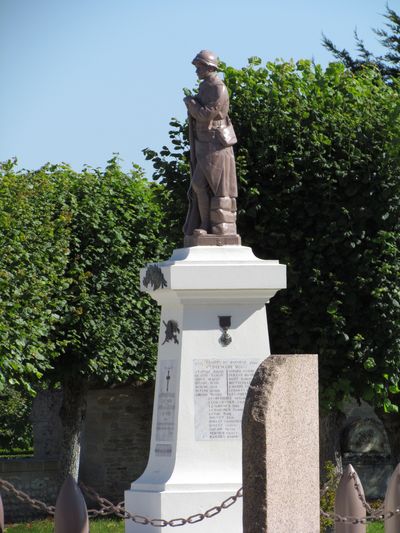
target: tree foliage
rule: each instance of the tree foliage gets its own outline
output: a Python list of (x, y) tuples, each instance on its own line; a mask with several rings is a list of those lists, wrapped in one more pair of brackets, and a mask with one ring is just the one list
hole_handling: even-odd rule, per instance
[(33, 436), (32, 425), (30, 421), (30, 417), (32, 405), (32, 397), (23, 389), (19, 390), (14, 387), (5, 386), (0, 395), (1, 406), (0, 417), (0, 453), (11, 453), (17, 450), (23, 453), (28, 453), (32, 450), (33, 444)]
[(358, 71), (365, 66), (375, 66), (386, 80), (390, 80), (393, 77), (398, 77), (400, 72), (400, 16), (392, 9), (386, 6), (386, 13), (383, 15), (387, 22), (385, 24), (386, 28), (376, 29), (373, 30), (378, 37), (381, 44), (387, 51), (382, 55), (377, 56), (370, 52), (356, 31), (354, 33), (356, 48), (358, 52), (358, 57), (354, 58), (346, 49), (339, 49), (329, 38), (324, 35), (322, 41), (325, 48), (332, 52), (333, 56), (354, 72)]
[(19, 381), (27, 384), (44, 375), (55, 382), (67, 373), (108, 382), (124, 380), (128, 378), (147, 379), (154, 369), (157, 310), (149, 299), (139, 292), (139, 270), (147, 261), (157, 258), (161, 250), (159, 233), (162, 217), (156, 194), (158, 186), (149, 184), (137, 168), (127, 175), (119, 167), (114, 157), (104, 171), (88, 169), (78, 174), (66, 165), (53, 166), (48, 165), (35, 172), (15, 172), (13, 162), (3, 164), (0, 176), (0, 237), (1, 241), (0, 272), (1, 293), (0, 308), (0, 349), (1, 379), (11, 383)]
[(162, 187), (148, 182), (137, 167), (128, 174), (122, 172), (115, 156), (103, 170), (87, 168), (79, 174), (66, 165), (47, 165), (37, 171), (15, 171), (15, 162), (10, 161), (3, 164), (0, 170), (0, 366), (0, 383), (23, 385), (29, 390), (42, 379), (48, 384), (63, 387), (63, 401), (60, 413), (64, 434), (61, 455), (61, 481), (68, 472), (77, 475), (79, 460), (79, 443), (86, 402), (86, 392), (90, 382), (114, 382), (130, 380), (146, 380), (153, 375), (156, 353), (158, 311), (155, 304), (139, 291), (139, 269), (152, 260), (157, 260), (162, 250), (162, 240), (159, 235), (162, 223), (162, 214), (159, 201), (162, 196)]
[(0, 383), (7, 381), (11, 384), (21, 382), (31, 390), (31, 381), (42, 377), (43, 373), (50, 369), (57, 354), (57, 347), (49, 335), (59, 322), (64, 304), (63, 294), (68, 286), (64, 273), (68, 260), (69, 227), (62, 208), (66, 203), (66, 194), (59, 180), (55, 179), (46, 169), (35, 173), (14, 173), (15, 162), (10, 161), (1, 165), (0, 170), (0, 366)]
[[(339, 63), (333, 63), (325, 70), (307, 61), (292, 63), (268, 63), (264, 68), (258, 58), (251, 58), (248, 66), (239, 70), (224, 65), (225, 80), (231, 95), (231, 116), (239, 141), (235, 148), (239, 186), (239, 206), (238, 227), (244, 241), (262, 258), (277, 258), (288, 265), (288, 290), (279, 292), (269, 305), (270, 334), (273, 353), (318, 352), (320, 356), (321, 399), (325, 408), (337, 405), (349, 394), (384, 404), (387, 410), (396, 409), (399, 402), (400, 355), (399, 228), (400, 203), (399, 162), (399, 105), (398, 84), (386, 85), (377, 69), (372, 68), (353, 73)], [(170, 193), (170, 233), (178, 237), (186, 208), (185, 192), (189, 181), (188, 148), (186, 126), (173, 120), (170, 134), (173, 148), (164, 147), (160, 153), (145, 150), (155, 167), (155, 177), (165, 184)]]

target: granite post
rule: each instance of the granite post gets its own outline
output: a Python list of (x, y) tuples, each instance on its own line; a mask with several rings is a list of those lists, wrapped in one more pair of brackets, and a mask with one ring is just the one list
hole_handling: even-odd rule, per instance
[(286, 533), (290, 531), (298, 533), (319, 533), (319, 457), (318, 404), (318, 359), (316, 355), (299, 355), (272, 355), (259, 366), (250, 385), (245, 403), (242, 423), (243, 449), (243, 533)]

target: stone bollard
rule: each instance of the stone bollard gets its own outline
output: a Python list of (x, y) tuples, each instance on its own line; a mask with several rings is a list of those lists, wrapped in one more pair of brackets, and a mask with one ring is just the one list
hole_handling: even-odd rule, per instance
[(316, 355), (299, 355), (274, 355), (267, 358), (258, 368), (249, 388), (245, 404), (242, 424), (243, 446), (243, 533), (286, 533), (290, 531), (298, 533), (320, 533), (319, 492), (319, 443), (318, 412), (318, 359)]
[[(364, 490), (357, 474), (351, 464), (346, 466), (336, 491), (335, 502), (335, 514), (344, 517), (354, 517), (360, 519), (365, 520), (366, 516), (366, 512)], [(366, 523), (353, 523), (350, 519), (345, 522), (335, 522), (334, 533), (366, 533)]]
[(56, 502), (55, 517), (55, 533), (89, 533), (89, 522), (86, 504), (83, 496), (77, 484), (72, 476), (68, 475), (61, 488)]
[(400, 514), (395, 512), (400, 506), (400, 462), (395, 469), (389, 481), (385, 497), (384, 504), (385, 526), (385, 533), (395, 533), (400, 531)]

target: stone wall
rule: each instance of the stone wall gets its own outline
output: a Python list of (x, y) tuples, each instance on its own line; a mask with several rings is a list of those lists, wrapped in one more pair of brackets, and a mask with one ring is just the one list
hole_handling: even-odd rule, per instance
[(33, 429), (34, 449), (35, 458), (45, 460), (58, 460), (61, 442), (62, 430), (61, 422), (58, 414), (61, 406), (62, 398), (62, 391), (43, 391), (36, 396), (33, 402), (32, 411), (30, 417)]
[(150, 442), (152, 411), (154, 388), (149, 386), (142, 386), (89, 391), (88, 398), (87, 414), (82, 442), (81, 463), (80, 475), (82, 480), (103, 495), (115, 502), (123, 500), (125, 490), (129, 488), (131, 483), (142, 473), (146, 466)]
[[(11, 483), (20, 490), (27, 493), (32, 497), (43, 501), (48, 504), (54, 505), (58, 490), (56, 478), (57, 472), (57, 461), (49, 461), (37, 460), (33, 458), (26, 459), (4, 459), (0, 460), (0, 478), (5, 480)], [(28, 505), (18, 500), (14, 495), (2, 490), (2, 499), (4, 504), (5, 518), (6, 523), (18, 522), (47, 515), (35, 510)]]

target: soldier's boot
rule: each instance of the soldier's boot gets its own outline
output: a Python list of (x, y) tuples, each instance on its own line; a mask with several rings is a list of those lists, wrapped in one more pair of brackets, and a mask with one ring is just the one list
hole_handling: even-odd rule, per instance
[(210, 204), (210, 214), (211, 230), (213, 234), (222, 235), (236, 235), (237, 231), (236, 226), (236, 199), (228, 197), (212, 197)]

